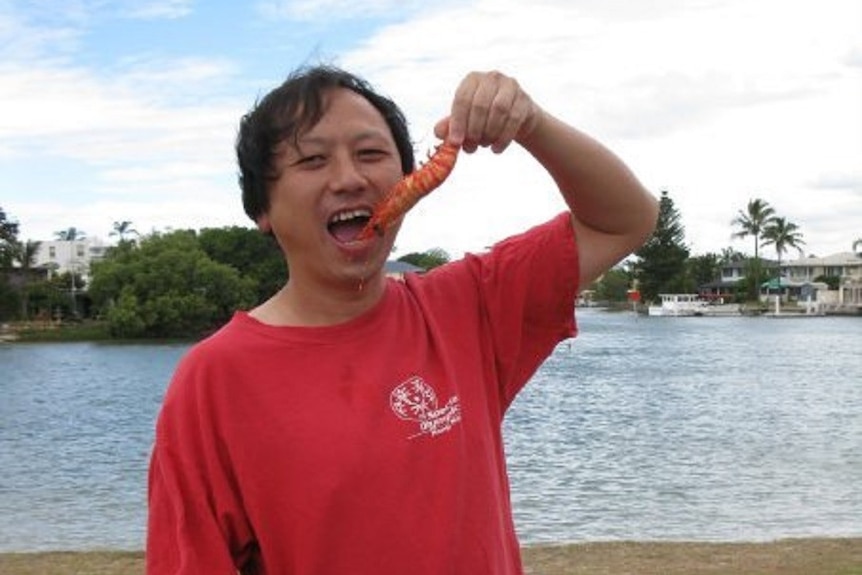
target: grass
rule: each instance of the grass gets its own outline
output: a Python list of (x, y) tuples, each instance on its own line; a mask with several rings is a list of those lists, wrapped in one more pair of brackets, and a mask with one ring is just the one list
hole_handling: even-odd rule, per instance
[[(527, 575), (862, 575), (862, 538), (825, 538), (821, 539), (789, 539), (763, 543), (634, 542), (610, 542), (530, 546), (523, 548)], [(0, 572), (4, 575), (144, 575), (144, 564), (142, 552), (96, 551), (88, 552), (0, 553)]]
[(849, 539), (789, 539), (766, 543), (697, 543), (691, 542), (673, 543), (631, 542), (591, 543), (569, 546), (543, 546), (526, 548), (524, 552), (528, 573), (536, 575), (796, 575), (862, 575), (862, 538)]
[(19, 342), (68, 342), (91, 341), (106, 341), (111, 339), (105, 322), (88, 320), (77, 323), (65, 323), (59, 326), (48, 323), (22, 322), (10, 325)]

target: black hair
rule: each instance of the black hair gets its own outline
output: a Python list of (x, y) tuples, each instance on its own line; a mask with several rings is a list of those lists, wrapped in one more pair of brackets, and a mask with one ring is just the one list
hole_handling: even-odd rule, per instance
[(362, 96), (380, 112), (389, 127), (399, 153), (403, 174), (413, 172), (415, 164), (414, 152), (406, 120), (402, 111), (392, 100), (376, 92), (366, 80), (339, 68), (325, 65), (297, 69), (279, 86), (268, 93), (241, 119), (236, 144), (240, 185), (244, 210), (251, 219), (256, 220), (269, 209), (268, 184), (278, 178), (276, 163), (278, 145), (289, 138), (297, 139), (319, 121), (325, 112), (324, 93), (335, 88), (346, 88)]

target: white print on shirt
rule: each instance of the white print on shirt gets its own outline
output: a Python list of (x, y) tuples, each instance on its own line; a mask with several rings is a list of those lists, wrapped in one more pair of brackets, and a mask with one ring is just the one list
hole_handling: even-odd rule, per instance
[(433, 437), (449, 431), (461, 420), (461, 413), (458, 395), (451, 397), (445, 406), (438, 408), (438, 399), (435, 390), (419, 376), (413, 376), (397, 386), (390, 395), (390, 405), (397, 416), (403, 420), (419, 422), (419, 432), (409, 439), (422, 435), (429, 435)]

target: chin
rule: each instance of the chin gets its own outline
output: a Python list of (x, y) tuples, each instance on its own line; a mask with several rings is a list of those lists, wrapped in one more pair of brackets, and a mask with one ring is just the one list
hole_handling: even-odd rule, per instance
[(333, 268), (334, 276), (345, 282), (360, 282), (365, 281), (382, 271), (385, 262), (385, 258), (380, 254), (366, 250), (360, 254), (352, 253), (334, 264)]

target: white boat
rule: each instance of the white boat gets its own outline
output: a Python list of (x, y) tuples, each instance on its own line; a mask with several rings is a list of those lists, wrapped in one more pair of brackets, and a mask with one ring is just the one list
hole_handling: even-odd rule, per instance
[(737, 304), (726, 304), (721, 300), (711, 301), (703, 298), (697, 294), (659, 294), (661, 301), (660, 305), (652, 305), (648, 307), (648, 315), (653, 316), (675, 317), (728, 316), (741, 314), (741, 307)]

